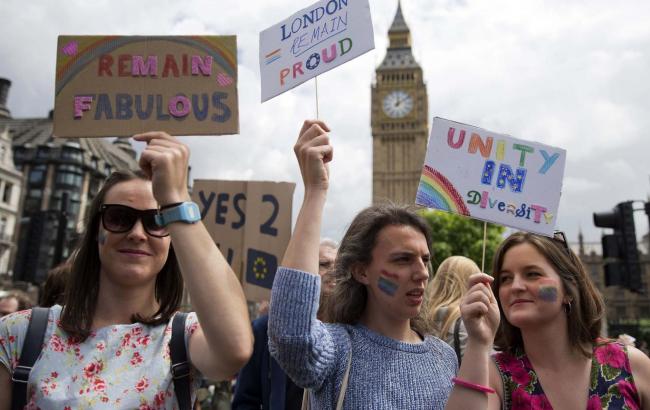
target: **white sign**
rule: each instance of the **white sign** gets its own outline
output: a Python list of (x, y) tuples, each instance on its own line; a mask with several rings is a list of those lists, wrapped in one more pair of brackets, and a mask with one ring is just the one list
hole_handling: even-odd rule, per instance
[(519, 229), (549, 236), (553, 235), (560, 198), (566, 158), (566, 150), (539, 143), (524, 140), (436, 117), (433, 121), (428, 147), (416, 199), (417, 204), (508, 226)]
[(262, 102), (283, 93), (312, 78), (359, 56), (374, 48), (374, 37), (368, 0), (321, 0), (260, 33), (260, 44), (261, 98)]

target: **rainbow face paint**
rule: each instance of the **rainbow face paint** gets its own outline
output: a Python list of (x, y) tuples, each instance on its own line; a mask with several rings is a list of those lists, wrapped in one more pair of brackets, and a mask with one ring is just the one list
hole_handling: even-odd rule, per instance
[(379, 289), (385, 293), (390, 296), (394, 296), (397, 291), (399, 285), (396, 280), (400, 277), (396, 274), (388, 272), (382, 270), (378, 281), (378, 285)]
[(538, 296), (540, 300), (553, 303), (557, 301), (558, 297), (558, 290), (555, 281), (549, 280), (542, 280), (538, 289)]

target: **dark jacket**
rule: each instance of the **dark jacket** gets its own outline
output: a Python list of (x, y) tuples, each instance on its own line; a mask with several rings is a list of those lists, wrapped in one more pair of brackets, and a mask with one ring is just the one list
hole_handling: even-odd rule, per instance
[(255, 341), (253, 354), (249, 361), (240, 371), (237, 378), (235, 393), (232, 405), (232, 410), (257, 410), (261, 409), (268, 410), (284, 410), (287, 406), (286, 400), (287, 384), (295, 385), (286, 375), (275, 360), (270, 355), (268, 347), (268, 315), (264, 315), (252, 322)]

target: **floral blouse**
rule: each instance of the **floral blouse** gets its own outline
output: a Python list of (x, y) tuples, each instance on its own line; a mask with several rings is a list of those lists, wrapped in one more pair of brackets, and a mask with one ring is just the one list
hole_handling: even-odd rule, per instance
[[(587, 406), (587, 410), (616, 409), (622, 409), (633, 410), (640, 409), (640, 399), (632, 375), (626, 347), (620, 343), (603, 341), (597, 343), (594, 347), (592, 359), (591, 380)], [(502, 351), (493, 356), (502, 378), (504, 389), (504, 409), (523, 410), (552, 409), (535, 372), (525, 353), (519, 352), (514, 355)]]
[[(171, 318), (167, 325), (150, 326), (139, 323), (107, 326), (93, 331), (83, 343), (77, 343), (58, 326), (62, 307), (56, 304), (50, 311), (43, 349), (32, 370), (29, 379), (27, 409), (112, 409), (136, 409), (143, 410), (166, 409), (177, 409), (178, 405), (170, 371), (170, 353), (168, 344), (171, 337)], [(0, 319), (0, 362), (12, 373), (19, 359), (31, 311), (16, 312)], [(197, 316), (193, 313), (186, 318), (185, 343), (188, 347), (189, 336), (198, 326)], [(200, 379), (200, 373), (192, 367), (192, 401)]]

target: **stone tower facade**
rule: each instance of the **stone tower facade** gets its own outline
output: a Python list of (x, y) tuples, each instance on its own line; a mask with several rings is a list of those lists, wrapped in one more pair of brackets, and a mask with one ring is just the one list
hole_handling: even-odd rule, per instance
[(373, 204), (388, 201), (404, 204), (414, 203), (427, 145), (428, 133), (428, 105), (426, 88), (421, 68), (412, 55), (410, 31), (404, 19), (399, 1), (397, 11), (388, 33), (389, 44), (385, 58), (377, 68), (375, 83), (372, 87), (371, 122), (373, 141), (373, 175), (372, 198)]

